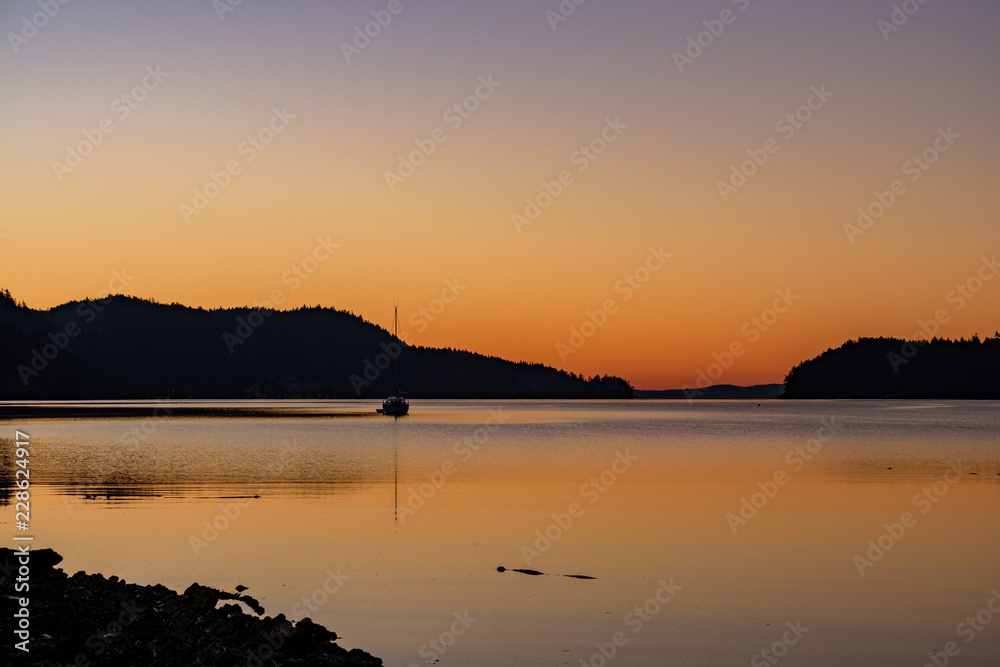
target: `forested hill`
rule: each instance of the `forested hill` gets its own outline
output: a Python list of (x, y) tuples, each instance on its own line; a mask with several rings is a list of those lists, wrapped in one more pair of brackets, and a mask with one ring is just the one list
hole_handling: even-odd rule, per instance
[(71, 302), (43, 312), (17, 303), (9, 292), (0, 292), (0, 399), (195, 398), (381, 398), (395, 390), (394, 365), (398, 360), (399, 387), (407, 396), (429, 398), (631, 398), (634, 392), (627, 381), (613, 377), (584, 378), (542, 365), (510, 361), (459, 350), (413, 347), (399, 343), (385, 330), (349, 312), (317, 307), (286, 311), (260, 311), (248, 308), (207, 310), (116, 295), (103, 301)]
[(910, 341), (892, 338), (863, 338), (848, 342), (836, 349), (829, 349), (817, 357), (799, 364), (788, 373), (785, 380), (785, 398), (923, 398), (946, 399), (1000, 399), (1000, 332), (993, 337), (981, 340), (976, 336), (969, 340), (938, 339)]

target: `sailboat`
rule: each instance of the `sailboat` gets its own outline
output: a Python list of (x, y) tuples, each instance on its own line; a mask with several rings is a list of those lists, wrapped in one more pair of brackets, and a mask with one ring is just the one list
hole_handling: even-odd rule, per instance
[[(388, 416), (403, 416), (408, 414), (409, 405), (407, 400), (402, 396), (398, 388), (398, 357), (394, 364), (394, 374), (396, 389), (395, 394), (391, 395), (384, 400), (381, 408), (375, 411)], [(398, 306), (394, 308), (393, 335), (398, 341)]]

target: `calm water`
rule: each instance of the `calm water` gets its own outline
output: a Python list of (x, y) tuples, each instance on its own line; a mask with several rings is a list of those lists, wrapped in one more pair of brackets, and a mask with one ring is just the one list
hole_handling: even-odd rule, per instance
[[(155, 404), (140, 404), (147, 416), (92, 419), (43, 418), (7, 421), (0, 432), (4, 470), (11, 470), (14, 427), (31, 434), (32, 519), (37, 548), (52, 546), (65, 557), (63, 567), (184, 589), (193, 581), (226, 589), (246, 584), (271, 615), (308, 616), (341, 634), (344, 647), (361, 647), (391, 665), (769, 665), (923, 665), (952, 642), (949, 665), (1000, 665), (1000, 621), (987, 606), (1000, 580), (1000, 404), (987, 402), (626, 402), (415, 402), (404, 420), (362, 415), (375, 405), (343, 402), (254, 403), (274, 418), (154, 416)], [(596, 579), (498, 573), (500, 565)], [(13, 535), (13, 506), (3, 506), (2, 531)], [(287, 416), (289, 408), (326, 416)], [(167, 406), (230, 406), (179, 402)]]

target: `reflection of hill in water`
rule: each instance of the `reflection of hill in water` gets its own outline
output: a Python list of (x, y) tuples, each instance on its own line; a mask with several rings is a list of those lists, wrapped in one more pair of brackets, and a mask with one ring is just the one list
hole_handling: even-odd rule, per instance
[[(45, 454), (32, 461), (32, 478), (40, 483), (55, 484), (70, 492), (128, 497), (151, 492), (170, 493), (207, 486), (216, 489), (224, 487), (240, 488), (239, 494), (257, 493), (251, 489), (295, 485), (322, 484), (331, 487), (371, 482), (392, 476), (386, 462), (392, 451), (384, 447), (367, 448), (351, 447), (343, 443), (359, 441), (363, 427), (343, 427), (344, 420), (209, 419), (176, 417), (148, 420), (144, 429), (140, 420), (124, 418), (97, 420), (35, 420), (33, 434), (46, 444)], [(373, 420), (351, 420), (361, 425)]]
[[(401, 489), (427, 481), (450, 464), (448, 478), (470, 482), (587, 479), (604, 469), (615, 450), (631, 448), (643, 460), (630, 477), (701, 478), (744, 469), (767, 477), (779, 466), (797, 475), (856, 480), (932, 479), (944, 463), (941, 452), (978, 466), (977, 472), (996, 480), (995, 435), (1000, 412), (983, 402), (832, 401), (614, 402), (429, 402), (415, 415), (397, 421), (373, 415), (369, 418), (240, 418), (170, 417), (83, 419), (34, 419), (23, 422), (40, 449), (32, 461), (32, 484), (58, 485), (69, 494), (112, 495), (112, 502), (151, 493), (170, 495), (317, 495), (349, 493), (376, 485), (393, 484), (397, 459)], [(802, 448), (818, 450), (794, 467)]]

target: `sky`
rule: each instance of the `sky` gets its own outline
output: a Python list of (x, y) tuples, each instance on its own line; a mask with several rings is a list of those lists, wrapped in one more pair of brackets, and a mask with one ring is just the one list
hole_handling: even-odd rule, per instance
[(405, 340), (551, 365), (581, 374), (618, 374), (642, 389), (779, 382), (793, 365), (858, 336), (986, 336), (1000, 328), (999, 227), (1000, 5), (992, 0), (776, 0), (523, 2), (380, 0), (361, 2), (16, 0), (0, 2), (0, 286), (38, 309), (111, 291), (201, 307), (318, 305), (346, 309), (389, 328), (396, 303)]

